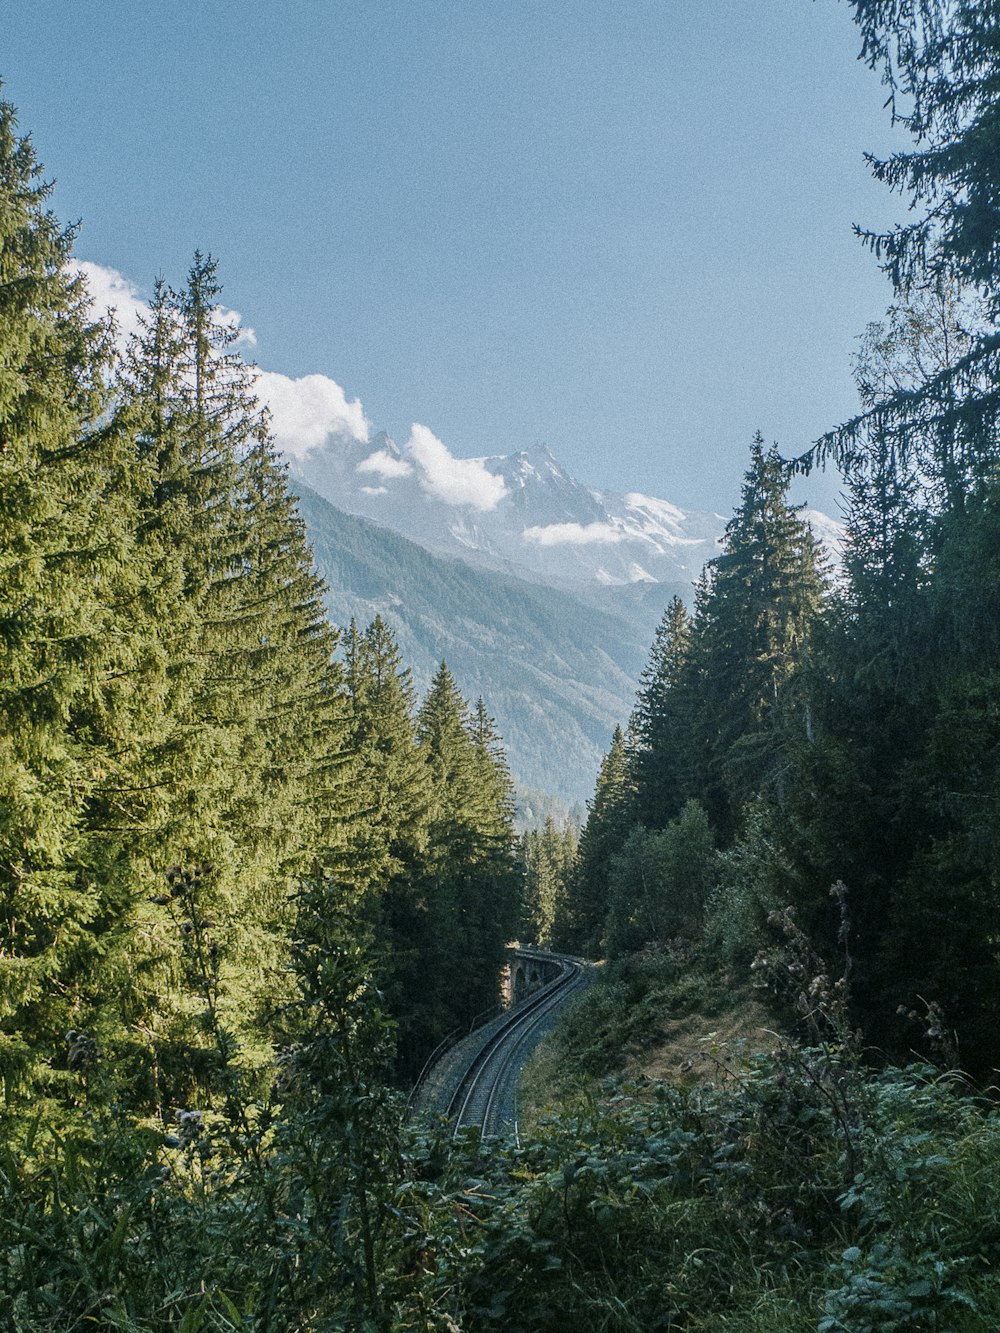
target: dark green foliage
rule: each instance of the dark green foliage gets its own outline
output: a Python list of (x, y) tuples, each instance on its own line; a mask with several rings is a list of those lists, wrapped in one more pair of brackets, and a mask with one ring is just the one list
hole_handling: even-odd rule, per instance
[(295, 951), (298, 995), (282, 1016), (294, 1041), (281, 1053), (275, 1098), (268, 1103), (241, 1098), (235, 1087), (222, 1112), (180, 1107), (164, 1130), (138, 1129), (119, 1113), (98, 1104), (50, 1139), (37, 1123), (0, 1156), (3, 1219), (0, 1223), (0, 1316), (10, 1329), (60, 1329), (77, 1321), (150, 1333), (161, 1330), (333, 1327), (392, 1328), (391, 1307), (402, 1281), (403, 1216), (393, 1205), (401, 1174), (399, 1109), (385, 1087), (389, 1034), (356, 951), (337, 940), (336, 909), (323, 882), (303, 893)]
[(986, 293), (995, 314), (1000, 286), (1000, 259), (995, 246), (998, 173), (996, 83), (1000, 45), (1000, 11), (993, 0), (961, 0), (953, 5), (937, 0), (902, 3), (898, 0), (851, 0), (856, 22), (862, 32), (864, 57), (871, 67), (879, 70), (889, 91), (893, 117), (911, 133), (915, 147), (884, 162), (872, 161), (875, 178), (913, 199), (919, 216), (887, 236), (867, 236), (885, 264), (895, 287), (902, 290), (942, 274)]
[[(904, 100), (916, 147), (875, 172), (916, 199), (915, 223), (875, 242), (902, 301), (867, 334), (857, 365), (864, 414), (822, 441), (801, 466), (834, 456), (844, 465), (849, 507), (845, 577), (827, 598), (812, 537), (786, 499), (788, 467), (756, 438), (740, 504), (689, 616), (675, 600), (659, 628), (627, 737), (616, 730), (571, 868), (571, 834), (549, 822), (515, 849), (511, 776), (485, 703), (471, 711), (442, 663), (420, 708), (394, 635), (381, 620), (347, 631), (340, 663), (305, 537), (232, 329), (221, 317), (214, 262), (198, 255), (181, 291), (159, 284), (147, 324), (113, 379), (108, 330), (90, 324), (81, 283), (67, 274), (71, 237), (49, 216), (32, 151), (0, 106), (0, 1060), (7, 1148), (0, 1158), (0, 1315), (12, 1329), (500, 1329), (989, 1330), (1000, 1324), (1000, 1133), (989, 1100), (927, 1070), (875, 1066), (912, 1048), (988, 1078), (1000, 1060), (995, 1014), (1000, 985), (1000, 528), (997, 480), (997, 4), (853, 0), (870, 58)], [(437, 1039), (495, 1003), (504, 947), (517, 928), (568, 947), (618, 955), (555, 1046), (580, 1073), (603, 1074), (665, 1037), (664, 1021), (721, 1014), (748, 966), (805, 1041), (748, 1062), (717, 1049), (714, 1084), (615, 1085), (517, 1147), (404, 1138), (388, 1080), (413, 1074)], [(573, 609), (504, 579), (466, 574), (420, 553), (416, 568), (440, 582), (456, 622), (491, 601), (497, 616), (481, 669), (527, 606), (532, 638), (511, 647), (546, 701), (533, 726), (540, 754), (565, 717), (567, 661), (580, 676)], [(368, 569), (370, 598), (399, 597), (385, 535), (327, 514), (326, 565)], [(590, 618), (601, 643), (583, 731), (594, 746), (630, 650), (613, 622)], [(453, 639), (407, 585), (408, 635), (438, 652)]]
[(398, 1064), (406, 1075), (418, 1070), (430, 1047), (422, 1018), (426, 968), (427, 914), (422, 885), (428, 853), (431, 789), (424, 760), (417, 746), (414, 691), (391, 630), (378, 617), (362, 634), (353, 622), (345, 635), (347, 685), (350, 701), (349, 741), (352, 752), (352, 815), (346, 823), (346, 839), (338, 865), (339, 882), (350, 887), (355, 936), (365, 941), (373, 957), (389, 1013), (398, 1025)]
[[(627, 745), (620, 731), (602, 770), (570, 884), (566, 927), (556, 935), (576, 949), (595, 949), (603, 936), (612, 953), (676, 934), (697, 935), (703, 926), (705, 906), (714, 882), (712, 842), (726, 847), (739, 836), (752, 803), (763, 799), (783, 809), (795, 784), (796, 756), (811, 740), (812, 708), (806, 684), (811, 647), (823, 607), (824, 583), (813, 534), (787, 502), (788, 466), (757, 437), (753, 445), (741, 505), (726, 529), (722, 554), (711, 563), (698, 589), (694, 617), (674, 598), (657, 632), (631, 720)], [(686, 845), (702, 870), (684, 866)]]
[(565, 915), (570, 880), (577, 851), (577, 833), (568, 820), (560, 830), (549, 815), (541, 829), (529, 830), (522, 835), (520, 853), (523, 881), (519, 938), (547, 947), (551, 946), (556, 920)]
[[(343, 688), (333, 657), (336, 640), (323, 615), (322, 591), (253, 387), (253, 373), (231, 349), (238, 333), (219, 315), (215, 264), (197, 254), (185, 287), (178, 293), (159, 283), (145, 328), (129, 349), (119, 386), (115, 428), (133, 447), (135, 542), (147, 573), (131, 612), (146, 638), (147, 657), (133, 677), (136, 692), (146, 705), (121, 747), (116, 785), (100, 792), (129, 833), (133, 877), (147, 891), (130, 919), (132, 966), (120, 979), (119, 1005), (144, 1032), (141, 1046), (157, 1050), (156, 1069), (184, 1066), (203, 1042), (206, 1029), (202, 996), (188, 993), (177, 935), (148, 904), (151, 889), (168, 864), (213, 865), (205, 907), (217, 921), (218, 1009), (230, 1029), (241, 1034), (242, 1059), (263, 1065), (270, 1055), (260, 1018), (282, 991), (290, 897), (297, 876), (337, 840), (339, 770), (344, 765)], [(159, 1088), (156, 1105), (172, 1093)]]
[[(436, 1133), (401, 1135), (392, 1100), (379, 1087), (386, 1033), (356, 954), (338, 943), (339, 928), (325, 901), (330, 885), (317, 882), (304, 894), (296, 954), (301, 996), (288, 1021), (302, 1024), (298, 1041), (281, 1056), (277, 1103), (243, 1107), (250, 1135), (225, 1116), (185, 1108), (168, 1132), (138, 1131), (106, 1114), (90, 1113), (58, 1141), (20, 1137), (0, 1158), (0, 1315), (12, 1329), (58, 1329), (75, 1319), (136, 1331), (333, 1328), (408, 1329), (564, 1329), (568, 1324), (632, 1333), (661, 1327), (765, 1333), (935, 1327), (987, 1333), (1000, 1317), (1000, 1243), (994, 1199), (1000, 1183), (1000, 1124), (994, 1111), (924, 1066), (870, 1074), (820, 1015), (825, 1040), (804, 1048), (786, 1040), (773, 1054), (746, 1060), (737, 1048), (716, 1047), (717, 1075), (710, 1084), (606, 1083), (601, 1098), (547, 1119), (518, 1145), (499, 1141), (484, 1155), (473, 1137), (452, 1145)], [(675, 1012), (713, 1012), (712, 979), (661, 955), (618, 965), (611, 984), (592, 988), (573, 1025), (593, 1056), (601, 1039), (614, 1059), (648, 1041), (652, 993), (672, 994)]]
[(284, 1110), (276, 1131), (277, 1162), (289, 1185), (288, 1197), (311, 1256), (304, 1273), (294, 1274), (288, 1253), (287, 1301), (301, 1306), (304, 1295), (315, 1315), (332, 1307), (345, 1312), (341, 1317), (387, 1332), (393, 1326), (390, 1311), (392, 1248), (399, 1245), (399, 1229), (393, 1203), (403, 1169), (400, 1148), (400, 1108), (387, 1087), (392, 1050), (391, 1027), (381, 1011), (360, 950), (345, 940), (331, 881), (315, 885), (302, 895), (294, 955), (300, 994), (289, 1015), (295, 1041), (281, 1053), (279, 1091)]
[(868, 237), (887, 268), (899, 297), (886, 322), (870, 328), (857, 364), (864, 414), (825, 437), (802, 462), (806, 468), (833, 456), (843, 467), (849, 489), (847, 578), (823, 653), (823, 682), (816, 694), (817, 752), (803, 763), (804, 784), (779, 835), (795, 882), (789, 897), (829, 942), (836, 922), (817, 908), (822, 881), (843, 877), (850, 890), (856, 1010), (874, 1041), (900, 1051), (921, 1039), (907, 1016), (938, 1005), (964, 1064), (986, 1075), (997, 1063), (999, 1049), (985, 1011), (1000, 982), (995, 919), (996, 885), (992, 839), (996, 802), (992, 695), (996, 671), (993, 490), (996, 466), (997, 364), (996, 82), (999, 14), (995, 4), (855, 2), (868, 62), (882, 71), (897, 118), (913, 137), (913, 148), (874, 166), (876, 176), (913, 199), (915, 221), (885, 237)]
[(615, 729), (610, 749), (602, 764), (586, 822), (580, 836), (576, 861), (570, 877), (564, 913), (557, 916), (553, 933), (559, 947), (595, 956), (598, 950), (608, 909), (608, 877), (612, 858), (623, 845), (631, 825), (631, 780), (628, 770), (625, 739), (620, 727)]
[(946, 465), (935, 474), (953, 491), (989, 474), (1000, 405), (1000, 340), (996, 332), (1000, 284), (1000, 249), (997, 245), (998, 118), (996, 88), (1000, 57), (1000, 13), (994, 0), (919, 0), (914, 5), (893, 0), (853, 0), (854, 15), (863, 35), (865, 60), (883, 76), (895, 120), (910, 133), (914, 145), (885, 161), (871, 160), (875, 177), (911, 200), (915, 220), (886, 235), (862, 233), (881, 260), (900, 298), (907, 299), (916, 291), (957, 288), (979, 293), (987, 321), (959, 354), (921, 374), (919, 383), (887, 391), (867, 413), (821, 439), (806, 463), (832, 457), (844, 462), (879, 438), (891, 445), (901, 465), (930, 454)]
[(459, 693), (446, 663), (442, 663), (418, 714), (418, 741), (430, 786), (431, 797), (427, 852), (420, 888), (423, 905), (421, 950), (424, 972), (418, 1002), (426, 1016), (427, 1031), (434, 1045), (455, 1025), (466, 1024), (498, 1003), (499, 976), (507, 943), (511, 940), (517, 923), (518, 883), (514, 851), (513, 806), (510, 785), (492, 723), (481, 704), (473, 716)]
[(678, 814), (691, 787), (691, 731), (693, 724), (692, 677), (689, 664), (692, 630), (690, 617), (680, 597), (670, 602), (655, 635), (647, 664), (642, 674), (629, 732), (629, 767), (635, 787), (634, 814), (637, 822), (648, 829), (660, 829)]
[(468, 1269), (454, 1250), (441, 1247), (438, 1271), (424, 1281), (462, 1328), (557, 1330), (572, 1326), (634, 1331), (676, 1328), (765, 1332), (943, 1327), (985, 1333), (997, 1316), (1000, 1287), (995, 1276), (998, 1236), (981, 1218), (996, 1215), (989, 1195), (1000, 1163), (996, 1119), (921, 1068), (890, 1071), (870, 1084), (861, 1080), (850, 1057), (787, 1046), (772, 1056), (721, 1071), (720, 1086), (685, 1089), (656, 1083), (605, 1087), (607, 1103), (548, 1120), (533, 1140), (482, 1161), (456, 1162), (436, 1215), (461, 1207)]
[(911, 810), (924, 813), (920, 829), (909, 825), (910, 843), (894, 867), (888, 973), (895, 983), (889, 995), (909, 1012), (917, 996), (940, 1005), (957, 1037), (963, 1063), (985, 1073), (996, 1065), (1000, 1052), (991, 1015), (1000, 977), (997, 859), (997, 814), (1000, 807), (1000, 720), (997, 705), (1000, 659), (996, 598), (998, 551), (995, 495), (991, 487), (973, 497), (943, 524), (934, 577), (922, 605), (933, 647), (926, 656), (933, 669), (933, 688), (924, 687), (920, 747), (901, 776), (900, 789)]
[[(79, 1069), (99, 1069), (102, 1092), (137, 1117), (168, 1115), (171, 1106), (195, 1100), (232, 1107), (267, 1088), (280, 1015), (290, 997), (289, 948), (297, 894), (304, 877), (328, 876), (327, 906), (369, 951), (404, 1029), (403, 1068), (419, 1064), (443, 1030), (494, 1000), (502, 953), (517, 915), (510, 776), (492, 721), (481, 703), (473, 718), (457, 694), (431, 691), (418, 747), (409, 675), (383, 622), (350, 637), (346, 680), (303, 528), (254, 390), (255, 373), (236, 353), (239, 331), (223, 316), (215, 261), (198, 253), (182, 288), (159, 282), (140, 332), (116, 358), (108, 328), (89, 323), (85, 287), (69, 270), (71, 236), (48, 214), (35, 160), (7, 105), (0, 108), (0, 633), (5, 641), (0, 751), (0, 1077), (10, 1114), (42, 1095), (67, 1114), (80, 1101)], [(422, 1011), (429, 968), (438, 996)]]
[(703, 807), (689, 800), (679, 815), (658, 833), (635, 825), (620, 852), (612, 858), (609, 870), (609, 906), (604, 939), (606, 956), (613, 957), (640, 949), (645, 945), (680, 940), (699, 941), (704, 930), (706, 908), (717, 879), (717, 855), (713, 834)]
[(6, 1098), (16, 1094), (77, 1015), (78, 998), (93, 993), (96, 972), (130, 897), (120, 841), (89, 813), (105, 772), (114, 766), (118, 737), (113, 713), (128, 697), (116, 678), (134, 651), (118, 602), (132, 593), (127, 450), (101, 419), (106, 404), (107, 330), (90, 321), (83, 282), (67, 272), (72, 236), (45, 210), (48, 193), (29, 142), (17, 136), (13, 108), (0, 102), (0, 653), (0, 1078)]
[(418, 750), (414, 717), (415, 697), (409, 669), (404, 666), (392, 631), (379, 617), (362, 633), (353, 621), (345, 635), (346, 676), (350, 707), (348, 737), (352, 758), (354, 813), (347, 827), (347, 841), (339, 874), (370, 905), (412, 875), (425, 850), (430, 806), (430, 791), (423, 759)]
[(682, 939), (663, 946), (627, 953), (602, 965), (597, 981), (582, 996), (545, 1044), (556, 1065), (556, 1089), (568, 1102), (577, 1092), (592, 1098), (595, 1080), (621, 1075), (626, 1063), (643, 1057), (665, 1040), (671, 1024), (696, 1016), (710, 1023), (737, 1004), (746, 1004), (746, 993), (719, 972), (714, 954)]
[(709, 564), (709, 576), (698, 592), (688, 668), (697, 696), (693, 737), (693, 794), (703, 801), (721, 838), (728, 842), (739, 827), (741, 807), (762, 791), (780, 803), (786, 795), (791, 739), (806, 732), (809, 706), (799, 687), (825, 590), (814, 536), (787, 501), (788, 469), (774, 449), (765, 452), (760, 435), (754, 441), (739, 508), (726, 528), (722, 554)]

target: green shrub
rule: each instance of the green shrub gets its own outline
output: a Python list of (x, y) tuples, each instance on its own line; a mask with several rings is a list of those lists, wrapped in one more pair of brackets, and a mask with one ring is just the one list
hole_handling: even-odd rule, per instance
[(718, 856), (705, 810), (695, 801), (689, 801), (675, 820), (658, 833), (639, 827), (632, 830), (621, 852), (612, 858), (609, 879), (609, 912), (605, 930), (605, 947), (609, 957), (616, 957), (654, 942), (700, 938), (704, 922), (705, 907), (714, 886)]

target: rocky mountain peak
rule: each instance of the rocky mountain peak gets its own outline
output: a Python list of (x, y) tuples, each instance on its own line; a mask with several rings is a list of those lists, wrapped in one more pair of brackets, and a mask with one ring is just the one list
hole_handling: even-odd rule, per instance
[(291, 461), (292, 472), (340, 509), (386, 526), (435, 553), (458, 556), (467, 562), (586, 593), (641, 584), (653, 591), (660, 583), (671, 592), (697, 578), (705, 562), (715, 555), (726, 522), (720, 514), (685, 510), (664, 499), (633, 492), (623, 495), (589, 488), (567, 473), (544, 442), (511, 454), (475, 459), (457, 459), (424, 428), (414, 428), (414, 435), (403, 450), (383, 431), (365, 443), (332, 439), (302, 459)]

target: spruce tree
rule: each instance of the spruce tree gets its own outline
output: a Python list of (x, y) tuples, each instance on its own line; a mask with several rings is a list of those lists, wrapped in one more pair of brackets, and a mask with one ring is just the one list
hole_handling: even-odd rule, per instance
[[(239, 764), (253, 779), (247, 783), (237, 819), (254, 855), (256, 886), (245, 908), (271, 927), (274, 942), (279, 944), (288, 924), (289, 899), (300, 875), (346, 841), (343, 826), (348, 763), (347, 704), (341, 665), (335, 660), (337, 636), (326, 618), (323, 584), (316, 574), (303, 523), (288, 489), (287, 471), (268, 436), (260, 435), (240, 461), (237, 500), (244, 510), (251, 537), (247, 559), (239, 578), (240, 643), (231, 660), (237, 693), (244, 711)], [(281, 959), (273, 954), (259, 966), (274, 969)]]
[(635, 790), (634, 809), (636, 821), (651, 829), (661, 829), (680, 812), (690, 785), (693, 744), (689, 660), (691, 631), (689, 614), (680, 598), (672, 598), (656, 631), (650, 657), (644, 668), (630, 726), (629, 767)]
[(600, 768), (592, 801), (588, 803), (588, 817), (581, 834), (566, 901), (564, 919), (556, 923), (555, 936), (560, 948), (597, 956), (609, 906), (609, 871), (613, 856), (621, 850), (632, 827), (632, 787), (628, 764), (625, 737), (620, 727), (615, 728), (609, 750)]
[(427, 951), (431, 946), (424, 889), (431, 793), (425, 761), (418, 748), (414, 715), (416, 693), (392, 632), (379, 616), (362, 633), (353, 621), (345, 635), (346, 679), (349, 698), (348, 744), (351, 752), (352, 798), (346, 814), (343, 864), (335, 869), (339, 880), (349, 887), (355, 931), (367, 941), (389, 1012), (397, 1024), (397, 1069), (405, 1076), (415, 1074), (426, 1055), (425, 987)]
[(416, 699), (409, 668), (405, 666), (392, 631), (379, 615), (362, 633), (353, 621), (346, 634), (346, 680), (350, 703), (348, 742), (352, 752), (357, 783), (348, 857), (354, 870), (345, 867), (344, 874), (356, 882), (361, 895), (410, 872), (425, 848), (429, 798), (424, 759), (418, 752), (414, 714)]
[(717, 858), (712, 833), (704, 809), (695, 801), (688, 801), (677, 817), (656, 833), (639, 826), (634, 827), (622, 847), (611, 859), (609, 869), (609, 906), (603, 941), (608, 958), (639, 950), (646, 945), (690, 946), (699, 944), (704, 929), (706, 905), (715, 883)]
[(933, 1003), (955, 1038), (964, 1067), (980, 1075), (995, 1068), (1000, 1055), (993, 1010), (1000, 990), (1000, 956), (996, 944), (1000, 927), (997, 814), (1000, 804), (1000, 737), (996, 705), (1000, 676), (1000, 609), (996, 592), (1000, 575), (1000, 489), (994, 484), (980, 486), (938, 524), (928, 587), (922, 592), (920, 610), (922, 678), (906, 693), (913, 728), (892, 757), (893, 790), (897, 796), (898, 855), (891, 880), (891, 909), (882, 971), (883, 991), (892, 1008), (908, 1013)]
[[(333, 634), (325, 621), (321, 590), (281, 466), (269, 442), (267, 418), (254, 395), (254, 374), (232, 350), (237, 333), (219, 313), (215, 263), (197, 254), (185, 287), (177, 293), (159, 282), (145, 327), (130, 349), (121, 381), (117, 427), (131, 439), (140, 470), (138, 550), (152, 574), (144, 593), (147, 617), (158, 625), (160, 718), (134, 751), (136, 786), (143, 799), (131, 813), (147, 896), (134, 925), (144, 987), (131, 999), (154, 1050), (160, 1080), (204, 1064), (205, 967), (191, 968), (185, 928), (162, 881), (167, 869), (201, 874), (199, 910), (212, 919), (219, 1020), (247, 1043), (255, 1016), (282, 991), (284, 936), (296, 877), (337, 839), (338, 774), (343, 762), (345, 705)], [(250, 1058), (263, 1063), (270, 1055), (257, 1037)]]
[(1000, 254), (997, 250), (996, 185), (1000, 182), (999, 129), (996, 113), (997, 72), (1000, 67), (1000, 5), (994, 0), (918, 0), (904, 5), (895, 0), (852, 0), (855, 21), (863, 34), (863, 59), (881, 73), (894, 119), (912, 135), (914, 148), (871, 163), (875, 177), (892, 189), (910, 195), (917, 216), (888, 234), (862, 233), (883, 262), (897, 290), (904, 291), (922, 283), (928, 275), (941, 276), (987, 292), (993, 315), (1000, 311)]
[[(995, 1065), (998, 1054), (988, 1005), (1000, 986), (995, 945), (995, 859), (991, 833), (997, 788), (993, 696), (997, 672), (995, 599), (991, 590), (996, 536), (996, 442), (1000, 413), (1000, 233), (996, 203), (1000, 167), (997, 77), (1000, 72), (1000, 9), (994, 0), (921, 0), (906, 6), (884, 0), (854, 0), (868, 64), (882, 72), (894, 118), (911, 134), (913, 148), (872, 164), (877, 179), (910, 198), (914, 220), (886, 235), (866, 235), (888, 273), (903, 309), (942, 311), (944, 318), (918, 328), (923, 357), (901, 382), (882, 386), (861, 416), (825, 437), (804, 462), (856, 460), (870, 475), (887, 456), (895, 489), (918, 484), (916, 575), (904, 590), (879, 588), (872, 571), (855, 558), (850, 569), (853, 601), (871, 612), (845, 640), (852, 651), (847, 679), (862, 686), (859, 707), (876, 737), (877, 781), (892, 812), (877, 849), (883, 869), (881, 939), (889, 927), (887, 950), (872, 961), (871, 1008), (913, 1012), (929, 1001), (957, 1033), (962, 1060), (980, 1070)], [(862, 523), (878, 522), (877, 496), (854, 495)], [(890, 1038), (901, 1044), (917, 1035), (897, 1028)], [(870, 661), (889, 664), (871, 683)], [(974, 321), (967, 318), (970, 292), (977, 295)], [(950, 336), (943, 349), (936, 327)]]
[(791, 734), (804, 732), (809, 725), (808, 702), (797, 690), (825, 590), (816, 540), (786, 498), (789, 470), (773, 448), (765, 452), (760, 434), (754, 440), (739, 506), (726, 528), (722, 554), (710, 563), (707, 579), (700, 585), (693, 629), (690, 666), (697, 695), (695, 730), (697, 762), (694, 779), (721, 839), (730, 840), (738, 827), (741, 805), (764, 790), (780, 803), (784, 798), (788, 774), (788, 742)]
[(569, 822), (560, 830), (551, 816), (547, 816), (543, 828), (528, 830), (522, 835), (519, 852), (523, 880), (520, 924), (518, 930), (520, 937), (546, 948), (551, 946), (558, 916), (565, 913), (565, 903), (570, 877), (576, 854), (576, 837), (572, 826)]
[(995, 0), (918, 0), (910, 5), (891, 0), (851, 0), (863, 40), (862, 58), (882, 75), (894, 121), (911, 134), (912, 148), (882, 160), (870, 158), (874, 177), (910, 200), (914, 219), (886, 233), (861, 232), (881, 262), (900, 300), (907, 302), (916, 294), (953, 290), (978, 294), (984, 318), (963, 350), (913, 383), (895, 387), (853, 420), (824, 436), (799, 464), (806, 469), (830, 458), (841, 464), (874, 438), (889, 441), (902, 464), (918, 451), (947, 461), (949, 490), (960, 493), (989, 475), (1000, 412), (1000, 255), (996, 201), (1000, 174), (1000, 132), (996, 90), (1000, 64), (1000, 7)]
[(509, 784), (495, 749), (497, 742), (483, 710), (474, 718), (443, 661), (418, 713), (418, 739), (432, 788), (427, 859), (423, 885), (426, 904), (424, 946), (428, 968), (424, 1003), (428, 1034), (440, 1037), (454, 1022), (468, 1021), (497, 1002), (502, 953), (515, 924), (514, 862)]
[(102, 418), (107, 402), (108, 328), (91, 320), (84, 281), (70, 271), (72, 236), (46, 208), (51, 187), (43, 182), (30, 141), (18, 136), (14, 108), (0, 102), (0, 637), (4, 646), (0, 679), (0, 1077), (9, 1100), (47, 1054), (66, 1065), (60, 1033), (92, 1021), (114, 929), (128, 903), (129, 889), (121, 840), (113, 828), (96, 826), (90, 807), (97, 787), (115, 765), (118, 731), (119, 668), (129, 665), (134, 649), (128, 619), (116, 609), (135, 590), (128, 503), (132, 480), (128, 452)]
[(470, 732), (474, 748), (476, 783), (478, 798), (475, 815), (480, 849), (479, 856), (483, 868), (480, 889), (482, 905), (479, 921), (479, 949), (489, 975), (497, 974), (502, 966), (505, 946), (513, 939), (517, 925), (520, 887), (516, 859), (514, 788), (502, 741), (493, 718), (489, 715), (483, 698), (479, 697), (471, 718)]

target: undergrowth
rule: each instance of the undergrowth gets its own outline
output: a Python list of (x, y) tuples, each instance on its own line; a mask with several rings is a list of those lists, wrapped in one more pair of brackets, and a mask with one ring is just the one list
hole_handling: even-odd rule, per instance
[[(236, 1330), (536, 1330), (729, 1330), (733, 1333), (867, 1333), (933, 1329), (980, 1333), (1000, 1327), (1000, 1120), (992, 1107), (957, 1081), (922, 1065), (870, 1075), (847, 1050), (789, 1044), (742, 1064), (716, 1086), (609, 1081), (599, 1097), (541, 1122), (530, 1139), (482, 1147), (473, 1131), (453, 1145), (446, 1130), (403, 1131), (365, 1192), (369, 1230), (366, 1242), (350, 1130), (343, 1121), (282, 1126), (251, 1155), (229, 1141), (219, 1120), (167, 1136), (96, 1119), (67, 1137), (12, 1143), (0, 1162), (0, 1318), (11, 1329)], [(376, 1262), (377, 1285), (365, 1288), (366, 1245)]]
[[(171, 1125), (137, 1127), (85, 1095), (57, 1134), (39, 1123), (10, 1130), (0, 1161), (0, 1323), (15, 1330), (117, 1329), (143, 1333), (439, 1330), (443, 1333), (687, 1330), (697, 1333), (902, 1333), (903, 1329), (985, 1333), (1000, 1326), (1000, 1122), (993, 1100), (928, 1066), (871, 1070), (845, 1026), (836, 984), (805, 989), (817, 1004), (802, 1016), (809, 1041), (781, 1040), (776, 1049), (748, 1057), (743, 1048), (715, 1045), (713, 1078), (591, 1080), (519, 1141), (481, 1142), (473, 1131), (452, 1142), (449, 1127), (405, 1126), (398, 1107), (373, 1078), (380, 1029), (356, 1022), (356, 972), (334, 955), (322, 955), (312, 1039), (286, 1051), (273, 1099), (177, 1112)], [(618, 966), (585, 997), (560, 1040), (594, 1071), (646, 1037), (661, 1001), (702, 1013), (726, 1006), (721, 983), (676, 959), (648, 956)]]
[(449, 1315), (463, 1329), (741, 1330), (852, 1333), (912, 1329), (988, 1330), (1000, 1324), (1000, 1224), (996, 1202), (1000, 1176), (1000, 1123), (992, 1110), (928, 1067), (889, 1070), (870, 1078), (845, 1052), (789, 1045), (756, 1058), (716, 1087), (607, 1083), (601, 1098), (541, 1123), (530, 1141), (480, 1157), (473, 1141), (451, 1157), (443, 1182), (413, 1186), (436, 1220), (428, 1229), (448, 1242), (424, 1276), (432, 1307), (446, 1297)]
[(641, 1065), (669, 1039), (679, 1020), (695, 1018), (706, 1033), (723, 1017), (743, 1017), (750, 1006), (749, 992), (735, 988), (716, 966), (689, 950), (664, 950), (626, 956), (602, 966), (597, 980), (574, 1005), (531, 1060), (522, 1080), (522, 1106), (529, 1123), (548, 1105), (592, 1095), (600, 1079), (624, 1072), (629, 1065)]

